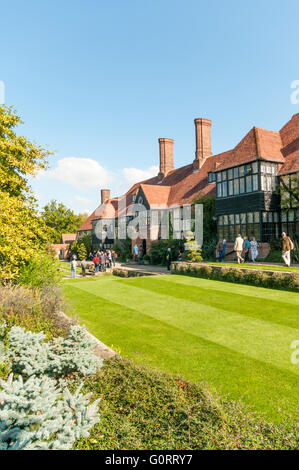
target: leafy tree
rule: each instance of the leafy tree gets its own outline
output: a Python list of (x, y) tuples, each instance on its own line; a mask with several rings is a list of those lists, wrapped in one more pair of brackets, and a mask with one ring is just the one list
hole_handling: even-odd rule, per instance
[(42, 211), (42, 217), (46, 224), (51, 230), (51, 243), (59, 243), (63, 233), (75, 233), (79, 227), (82, 223), (82, 215), (76, 215), (72, 210), (68, 208), (61, 202), (57, 202), (56, 199), (45, 205)]
[(36, 201), (28, 184), (27, 177), (34, 175), (40, 170), (47, 167), (46, 157), (51, 153), (32, 143), (28, 139), (16, 135), (15, 128), (23, 122), (11, 107), (0, 106), (0, 202), (1, 206), (0, 217), (0, 282), (12, 281), (17, 278), (20, 267), (24, 264), (37, 252), (41, 250), (48, 244), (48, 230), (42, 219), (38, 214), (36, 206)]
[(74, 242), (71, 246), (71, 255), (75, 254), (77, 255), (79, 259), (83, 259), (84, 256), (85, 260), (87, 256), (92, 250), (92, 241), (90, 233), (82, 236)]
[(21, 200), (29, 200), (33, 201), (32, 194), (27, 179), (28, 174), (34, 176), (39, 170), (43, 170), (47, 168), (47, 158), (52, 153), (31, 142), (26, 137), (16, 136), (15, 128), (23, 123), (12, 107), (0, 106), (0, 191), (8, 194)]

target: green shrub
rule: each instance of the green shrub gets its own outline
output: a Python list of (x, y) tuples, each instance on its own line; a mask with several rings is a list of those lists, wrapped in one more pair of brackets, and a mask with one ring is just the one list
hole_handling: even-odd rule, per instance
[(157, 240), (152, 242), (150, 247), (149, 254), (152, 264), (157, 265), (161, 265), (159, 264), (166, 265), (166, 257), (167, 249), (171, 247), (171, 254), (174, 261), (176, 258), (176, 253), (179, 248), (182, 252), (184, 249), (184, 240)]
[(71, 246), (71, 251), (70, 249), (71, 256), (76, 255), (81, 261), (84, 257), (86, 260), (87, 255), (92, 251), (92, 239), (90, 234), (85, 234), (76, 240)]
[(30, 261), (21, 267), (19, 275), (19, 284), (33, 288), (39, 287), (54, 286), (60, 283), (62, 278), (62, 274), (60, 270), (60, 266), (59, 261), (54, 258), (49, 254), (37, 254), (29, 260)]
[(6, 321), (11, 326), (20, 326), (35, 332), (44, 331), (48, 340), (49, 338), (68, 334), (71, 325), (76, 323), (73, 321), (66, 321), (58, 312), (65, 308), (61, 295), (60, 290), (55, 287), (47, 287), (40, 289), (32, 289), (22, 286), (12, 286), (8, 285), (4, 287), (0, 287), (0, 324), (2, 319)]
[(215, 393), (211, 393), (205, 386), (192, 384), (177, 376), (159, 372), (118, 357), (105, 361), (104, 367), (96, 375), (85, 379), (84, 391), (93, 393), (95, 397), (101, 396), (100, 410), (101, 420), (91, 431), (87, 439), (83, 438), (75, 444), (75, 449), (102, 450), (128, 450), (132, 449), (160, 450), (239, 449), (298, 449), (298, 438), (296, 422), (273, 425), (264, 421), (239, 402), (224, 399)]
[(173, 273), (190, 275), (199, 277), (236, 283), (255, 285), (256, 286), (299, 291), (299, 273), (276, 272), (254, 269), (250, 269), (235, 267), (217, 266), (199, 263), (188, 263), (182, 262), (178, 263), (174, 262), (172, 265), (172, 271)]

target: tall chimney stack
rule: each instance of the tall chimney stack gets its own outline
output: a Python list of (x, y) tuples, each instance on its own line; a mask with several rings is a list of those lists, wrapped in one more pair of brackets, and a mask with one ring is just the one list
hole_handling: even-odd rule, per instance
[(110, 198), (110, 190), (108, 189), (102, 189), (101, 192), (101, 204), (105, 204)]
[(160, 169), (159, 176), (161, 179), (167, 176), (168, 173), (174, 169), (173, 147), (174, 141), (173, 139), (165, 138), (159, 138), (158, 141), (159, 141), (160, 163)]
[(211, 144), (211, 127), (212, 123), (211, 120), (203, 118), (198, 118), (194, 120), (195, 126), (196, 142), (196, 146), (195, 159), (193, 163), (193, 167), (195, 171), (200, 169), (207, 158), (212, 155)]

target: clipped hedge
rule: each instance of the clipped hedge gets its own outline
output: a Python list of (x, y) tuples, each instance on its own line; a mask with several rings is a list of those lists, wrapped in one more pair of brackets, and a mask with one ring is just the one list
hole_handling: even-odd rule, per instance
[(294, 273), (249, 269), (238, 267), (217, 266), (199, 263), (181, 262), (173, 262), (171, 266), (171, 272), (174, 274), (180, 274), (215, 280), (252, 285), (261, 287), (299, 291), (299, 274), (294, 272)]

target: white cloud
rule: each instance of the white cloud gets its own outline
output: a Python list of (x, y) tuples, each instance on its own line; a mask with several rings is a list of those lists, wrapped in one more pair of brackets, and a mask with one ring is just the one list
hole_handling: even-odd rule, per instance
[(136, 168), (124, 168), (123, 171), (124, 176), (127, 182), (131, 185), (135, 184), (136, 183), (150, 178), (157, 175), (159, 171), (159, 167), (157, 166), (152, 166), (144, 170)]
[(79, 201), (80, 202), (87, 204), (94, 202), (92, 201), (94, 200), (88, 199), (88, 198), (77, 195), (75, 195), (75, 199)]
[(65, 182), (79, 189), (87, 189), (106, 186), (111, 180), (111, 178), (108, 174), (107, 170), (100, 165), (97, 161), (87, 158), (67, 157), (58, 161), (58, 167), (45, 173), (52, 178)]

